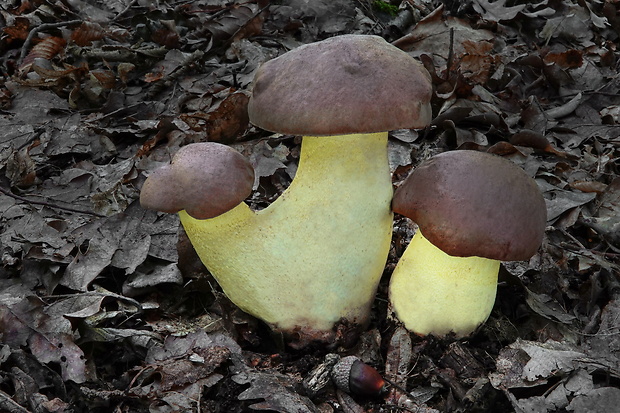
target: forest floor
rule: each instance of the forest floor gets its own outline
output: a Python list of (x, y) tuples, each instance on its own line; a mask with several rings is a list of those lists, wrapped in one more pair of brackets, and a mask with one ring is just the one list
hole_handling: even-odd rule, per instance
[[(0, 412), (237, 412), (257, 410), (281, 412), (612, 412), (620, 403), (620, 4), (619, 0), (461, 1), (412, 0), (404, 1), (331, 0), (251, 1), (232, 3), (214, 0), (147, 1), (143, 0), (1, 1), (0, 12), (0, 253)], [(295, 350), (279, 345), (262, 323), (233, 307), (179, 234), (178, 216), (141, 209), (137, 197), (147, 174), (167, 162), (182, 145), (210, 140), (235, 147), (252, 161), (258, 182), (249, 202), (256, 207), (268, 206), (291, 181), (299, 155), (299, 138), (262, 131), (248, 123), (247, 104), (254, 72), (261, 63), (298, 46), (342, 34), (376, 34), (423, 61), (434, 81), (433, 122), (422, 131), (399, 130), (390, 134), (390, 162), (395, 187), (423, 160), (435, 154), (460, 148), (491, 151), (519, 164), (538, 184), (546, 200), (548, 223), (542, 247), (529, 262), (502, 263), (496, 303), (490, 318), (475, 334), (463, 339), (419, 337), (405, 331), (388, 309), (387, 285), (392, 271), (412, 235), (414, 226), (404, 217), (396, 217), (391, 251), (375, 302), (371, 324), (353, 348), (334, 352), (356, 355), (397, 385), (378, 397), (347, 394), (328, 381), (318, 390), (310, 382), (333, 355), (325, 348)]]

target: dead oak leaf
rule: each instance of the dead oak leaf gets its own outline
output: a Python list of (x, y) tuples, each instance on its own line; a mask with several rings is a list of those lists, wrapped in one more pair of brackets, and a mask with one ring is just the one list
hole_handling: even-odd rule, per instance
[(518, 339), (518, 340), (502, 350), (496, 362), (496, 372), (490, 375), (490, 379), (493, 386), (498, 389), (524, 388), (544, 384), (552, 377), (569, 373), (577, 367), (577, 360), (585, 358), (586, 355), (570, 345), (552, 341), (545, 343), (540, 343)]
[(74, 342), (70, 322), (61, 315), (44, 313), (42, 301), (34, 296), (30, 296), (11, 306), (0, 306), (0, 327), (2, 341), (14, 349), (23, 346), (27, 346), (38, 361), (44, 364), (52, 362), (57, 363), (60, 367), (63, 380), (71, 380), (80, 384), (88, 379), (84, 353)]
[(250, 408), (257, 410), (265, 410), (283, 413), (291, 412), (308, 413), (318, 413), (319, 411), (315, 405), (306, 397), (299, 394), (295, 389), (296, 383), (293, 378), (276, 372), (258, 371), (247, 366), (243, 360), (239, 357), (232, 357), (234, 367), (231, 368), (234, 374), (231, 378), (235, 383), (244, 385), (249, 384), (249, 387), (238, 396), (239, 400), (246, 400), (263, 399), (263, 401), (250, 405)]
[[(190, 411), (192, 404), (199, 400), (204, 388), (212, 387), (224, 377), (218, 370), (222, 370), (222, 366), (230, 359), (232, 355), (241, 353), (241, 349), (234, 340), (222, 334), (207, 334), (203, 329), (181, 337), (169, 335), (162, 344), (158, 343), (150, 346), (145, 361), (148, 365), (141, 369), (132, 380), (128, 393), (136, 397), (161, 402), (162, 411)], [(166, 410), (165, 406), (171, 407)]]
[(515, 18), (519, 12), (520, 12), (528, 5), (524, 4), (510, 7), (505, 6), (507, 0), (499, 0), (492, 2), (485, 0), (475, 0), (472, 5), (476, 11), (482, 15), (483, 19), (490, 21), (497, 22), (504, 20), (511, 20)]
[(117, 268), (124, 268), (128, 274), (133, 272), (146, 258), (149, 252), (151, 239), (147, 229), (142, 222), (142, 217), (145, 212), (136, 205), (127, 209), (124, 213), (105, 218), (99, 226), (90, 231), (85, 226), (83, 235), (77, 233), (83, 229), (78, 227), (74, 234), (82, 247), (68, 266), (59, 283), (76, 291), (87, 291), (89, 285), (96, 278), (109, 266), (113, 266)]
[(463, 46), (466, 53), (460, 57), (459, 67), (461, 71), (468, 80), (470, 84), (478, 84), (485, 85), (496, 62), (499, 61), (499, 57), (490, 54), (493, 48), (493, 43), (490, 41), (477, 41), (463, 40)]
[[(549, 341), (542, 343), (518, 339), (500, 352), (496, 362), (496, 371), (489, 375), (490, 382), (495, 388), (503, 391), (517, 411), (577, 411), (613, 411), (612, 406), (617, 405), (620, 395), (620, 391), (616, 388), (594, 383), (592, 373), (601, 370), (605, 371), (612, 377), (618, 376), (615, 362), (599, 358), (594, 359), (581, 348), (567, 342)], [(537, 393), (531, 392), (522, 392), (516, 389), (536, 388)], [(590, 406), (596, 406), (596, 410), (591, 410)]]
[(128, 391), (134, 395), (152, 398), (160, 397), (171, 391), (179, 392), (188, 387), (191, 388), (192, 384), (198, 381), (207, 379), (212, 386), (224, 377), (214, 371), (230, 357), (230, 349), (215, 346), (208, 349), (197, 349), (192, 355), (185, 358), (164, 360), (157, 365), (152, 365), (140, 371), (139, 375), (133, 381), (134, 386)]
[(592, 228), (605, 237), (614, 242), (620, 243), (620, 178), (616, 176), (606, 188), (600, 197), (595, 215), (590, 218), (584, 218), (584, 221)]

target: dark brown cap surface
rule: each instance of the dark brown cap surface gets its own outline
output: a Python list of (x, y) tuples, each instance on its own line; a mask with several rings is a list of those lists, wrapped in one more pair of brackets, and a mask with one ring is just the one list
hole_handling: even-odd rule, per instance
[(405, 128), (424, 128), (431, 120), (430, 100), (432, 92), (431, 78), (425, 68), (407, 53), (389, 44), (382, 37), (363, 35), (343, 35), (315, 43), (304, 45), (267, 62), (258, 69), (248, 108), (251, 123), (270, 131), (290, 134), (315, 136), (379, 132)]
[(476, 256), (505, 261), (526, 260), (535, 254), (542, 241), (546, 222), (546, 208), (544, 199), (534, 180), (512, 162), (501, 157), (482, 152), (462, 150), (456, 150), (438, 155), (424, 162), (413, 171), (396, 191), (392, 205), (394, 211), (410, 218), (417, 223), (424, 236), (434, 245), (452, 256)]
[(224, 213), (241, 203), (251, 192), (254, 179), (254, 171), (248, 160), (232, 148), (218, 143), (207, 142), (191, 144), (183, 147), (176, 154), (171, 163), (151, 173), (143, 185), (140, 196), (140, 202), (143, 208), (173, 213), (183, 210), (196, 219), (208, 219)]

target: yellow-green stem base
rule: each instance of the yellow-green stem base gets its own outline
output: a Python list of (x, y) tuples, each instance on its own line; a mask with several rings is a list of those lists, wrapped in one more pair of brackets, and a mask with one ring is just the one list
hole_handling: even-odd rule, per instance
[(271, 324), (277, 331), (296, 332), (301, 330), (328, 331), (343, 318), (354, 324), (366, 324), (374, 297), (389, 251), (392, 227), (392, 214), (390, 208), (392, 189), (387, 157), (387, 132), (367, 135), (350, 135), (330, 137), (304, 137), (298, 171), (290, 187), (268, 208), (254, 213), (245, 203), (218, 217), (206, 220), (197, 220), (180, 211), (181, 221), (200, 258), (232, 301), (243, 310)]
[(448, 255), (432, 244), (418, 230), (393, 272), (389, 288), (389, 295), (392, 308), (407, 329), (421, 335), (431, 334), (441, 336), (454, 332), (457, 337), (465, 336), (476, 330), (490, 315), (495, 299), (500, 261), (477, 257), (455, 257)]

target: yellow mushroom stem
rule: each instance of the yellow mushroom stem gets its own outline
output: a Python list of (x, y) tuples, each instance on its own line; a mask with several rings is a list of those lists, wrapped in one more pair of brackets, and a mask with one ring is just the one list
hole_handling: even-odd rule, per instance
[(448, 255), (428, 241), (418, 229), (397, 265), (391, 278), (389, 290), (392, 307), (398, 317), (405, 325), (407, 329), (421, 335), (433, 334), (439, 336), (454, 332), (457, 337), (466, 336), (486, 321), (494, 305), (500, 261), (477, 257), (456, 257)]
[(387, 132), (374, 134), (303, 138), (298, 170), (289, 188), (266, 209), (254, 212), (244, 203), (224, 214), (207, 220), (196, 220), (181, 210), (181, 221), (200, 258), (219, 283), (227, 296), (243, 310), (264, 320), (277, 330), (286, 332), (300, 329), (329, 330), (342, 318), (361, 324), (366, 322), (389, 251), (392, 227), (392, 214), (390, 208), (392, 189), (387, 156)]

